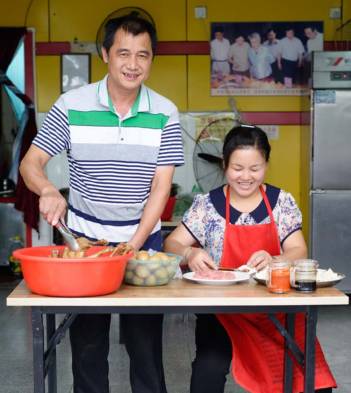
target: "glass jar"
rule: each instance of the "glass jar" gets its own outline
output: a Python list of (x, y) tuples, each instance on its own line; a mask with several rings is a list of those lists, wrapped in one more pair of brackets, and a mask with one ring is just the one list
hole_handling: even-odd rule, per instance
[(285, 293), (289, 292), (290, 288), (290, 262), (286, 261), (274, 261), (269, 263), (268, 267), (267, 286), (270, 292), (277, 293)]
[(294, 261), (293, 266), (291, 270), (291, 286), (295, 288), (298, 291), (307, 292), (311, 292), (316, 290), (317, 284), (317, 275), (318, 263), (316, 260), (308, 259), (302, 259)]

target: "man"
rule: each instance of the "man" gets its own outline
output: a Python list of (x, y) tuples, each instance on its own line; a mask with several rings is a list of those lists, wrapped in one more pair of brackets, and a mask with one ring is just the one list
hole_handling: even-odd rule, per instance
[(232, 65), (232, 70), (235, 77), (235, 81), (240, 85), (244, 77), (249, 77), (250, 75), (249, 70), (249, 66), (248, 53), (250, 46), (244, 39), (243, 35), (239, 34), (235, 38), (235, 42), (230, 46), (229, 55), (229, 61)]
[(280, 68), (283, 74), (285, 87), (290, 88), (293, 86), (293, 82), (295, 83), (297, 79), (297, 73), (298, 69), (301, 69), (303, 61), (304, 49), (302, 42), (299, 38), (295, 37), (295, 33), (293, 28), (288, 27), (285, 32), (286, 32), (286, 36), (280, 41), (281, 45), (281, 49), (282, 57)]
[(306, 57), (308, 61), (311, 61), (311, 55), (313, 51), (322, 51), (323, 49), (324, 42), (323, 41), (323, 34), (319, 32), (316, 28), (311, 26), (308, 26), (304, 28), (304, 33), (307, 39), (306, 46), (307, 50), (307, 54)]
[(308, 85), (311, 85), (311, 70), (312, 52), (317, 51), (322, 51), (324, 46), (323, 33), (318, 32), (317, 28), (310, 26), (306, 26), (304, 29), (304, 33), (307, 39), (306, 46), (307, 51), (306, 51), (305, 55), (304, 74), (304, 78)]
[(212, 64), (212, 75), (218, 79), (221, 80), (230, 73), (229, 59), (229, 55), (230, 43), (228, 39), (224, 38), (224, 33), (222, 28), (216, 28), (214, 33), (215, 37), (210, 43), (210, 49)]
[(263, 46), (267, 47), (273, 56), (275, 60), (274, 61), (271, 65), (272, 69), (272, 74), (275, 82), (278, 83), (278, 82), (282, 83), (282, 77), (281, 72), (278, 65), (282, 64), (281, 63), (281, 46), (280, 41), (281, 40), (277, 39), (277, 35), (275, 30), (271, 28), (271, 29), (268, 30), (266, 35), (267, 39), (268, 40), (264, 41)]
[[(142, 248), (159, 250), (161, 246), (160, 217), (168, 198), (174, 170), (174, 166), (183, 164), (183, 152), (177, 108), (170, 101), (143, 85), (149, 75), (156, 44), (156, 31), (150, 23), (140, 18), (130, 15), (107, 22), (102, 51), (104, 61), (108, 66), (108, 75), (101, 81), (68, 92), (60, 97), (50, 111), (40, 131), (22, 162), (20, 169), (27, 186), (40, 196), (40, 212), (49, 224), (56, 225), (60, 217), (64, 217), (66, 210), (66, 201), (45, 175), (44, 168), (51, 157), (63, 150), (67, 150), (70, 174), (70, 191), (68, 207), (68, 226), (77, 235), (93, 239), (105, 239), (112, 243), (127, 242), (136, 250)], [(110, 315), (78, 315), (70, 330), (74, 383), (74, 393), (109, 393), (108, 363)], [(121, 315), (121, 321), (126, 348), (130, 358), (130, 378), (133, 393), (166, 393), (162, 360), (162, 315)]]

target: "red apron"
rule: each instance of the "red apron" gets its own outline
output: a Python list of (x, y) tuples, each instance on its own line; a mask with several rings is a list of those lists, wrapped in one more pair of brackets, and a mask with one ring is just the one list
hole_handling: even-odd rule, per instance
[[(231, 340), (233, 353), (232, 364), (232, 374), (237, 383), (251, 393), (283, 393), (284, 353), (284, 340), (273, 324), (265, 314), (255, 313), (257, 314), (217, 314), (217, 317), (226, 330)], [(273, 216), (271, 207), (262, 186), (259, 188), (270, 218), (270, 223), (254, 225), (235, 225), (230, 223), (230, 198), (228, 185), (226, 196), (226, 225), (221, 266), (228, 267), (237, 267), (245, 263), (254, 252), (260, 250), (265, 250), (272, 255), (280, 255), (279, 237)], [(318, 340), (316, 340), (316, 364), (315, 385), (316, 389), (328, 387), (336, 387), (336, 383), (325, 360)], [(304, 314), (298, 314), (295, 323), (295, 339), (301, 350), (304, 351), (304, 337), (305, 321)], [(304, 378), (302, 370), (299, 366), (294, 365), (294, 374), (293, 393), (304, 392)], [(280, 322), (285, 326), (285, 319), (284, 314), (277, 315)]]

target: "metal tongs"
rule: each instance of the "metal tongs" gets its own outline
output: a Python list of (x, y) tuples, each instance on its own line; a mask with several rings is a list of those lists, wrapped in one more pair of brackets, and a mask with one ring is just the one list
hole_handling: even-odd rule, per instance
[(71, 251), (79, 251), (80, 249), (79, 243), (77, 241), (75, 237), (66, 224), (62, 218), (60, 218), (58, 224), (57, 222), (56, 227), (61, 234), (65, 242)]

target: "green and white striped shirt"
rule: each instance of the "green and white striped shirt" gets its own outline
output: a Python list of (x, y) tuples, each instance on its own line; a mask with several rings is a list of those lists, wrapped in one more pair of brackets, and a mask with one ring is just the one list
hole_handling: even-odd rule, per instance
[[(93, 239), (106, 239), (111, 242), (128, 241), (134, 233), (138, 225), (149, 194), (153, 177), (157, 166), (166, 165), (182, 165), (184, 161), (178, 110), (172, 102), (142, 84), (138, 97), (128, 113), (122, 120), (112, 106), (108, 93), (106, 76), (102, 81), (84, 86), (61, 95), (48, 114), (40, 131), (32, 143), (53, 156), (66, 149), (69, 163), (70, 187), (68, 225), (77, 234)], [(151, 233), (161, 230), (159, 222)]]

